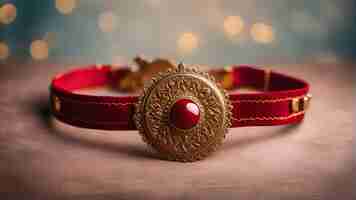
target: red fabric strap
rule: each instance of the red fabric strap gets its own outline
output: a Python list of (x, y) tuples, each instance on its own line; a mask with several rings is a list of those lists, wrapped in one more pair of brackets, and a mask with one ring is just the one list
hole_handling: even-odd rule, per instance
[[(75, 70), (55, 77), (50, 87), (52, 112), (57, 119), (72, 125), (88, 128), (112, 130), (136, 130), (132, 117), (134, 113), (134, 108), (138, 98), (137, 96), (102, 96), (84, 95), (73, 92), (80, 89), (107, 85), (117, 81), (126, 70), (115, 71), (109, 66), (98, 67), (94, 66)], [(233, 106), (232, 127), (270, 125), (276, 125), (294, 123), (301, 121), (304, 117), (304, 111), (295, 112), (292, 108), (292, 100), (296, 98), (302, 98), (308, 93), (309, 87), (308, 83), (302, 80), (275, 72), (270, 72), (257, 68), (246, 66), (234, 66), (231, 71), (233, 79), (233, 87), (236, 88), (246, 86), (251, 86), (266, 91), (255, 93), (240, 93), (237, 91), (228, 93)]]

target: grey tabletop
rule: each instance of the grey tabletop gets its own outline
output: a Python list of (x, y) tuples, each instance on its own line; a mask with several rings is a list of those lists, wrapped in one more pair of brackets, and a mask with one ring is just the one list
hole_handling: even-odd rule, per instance
[(356, 75), (353, 64), (329, 64), (279, 65), (271, 68), (296, 76), (302, 77), (311, 83), (313, 98), (305, 120), (300, 125), (269, 127), (251, 127), (231, 129), (222, 147), (219, 151), (203, 161), (188, 163), (171, 162), (157, 159), (154, 153), (148, 150), (136, 131), (104, 131), (83, 129), (70, 126), (54, 120), (51, 116), (48, 107), (48, 86), (52, 75), (72, 67), (64, 65), (30, 64), (22, 65), (10, 64), (1, 66), (0, 73), (0, 199), (168, 199), (281, 199), (285, 200), (292, 199), (356, 199), (355, 127), (354, 123)]

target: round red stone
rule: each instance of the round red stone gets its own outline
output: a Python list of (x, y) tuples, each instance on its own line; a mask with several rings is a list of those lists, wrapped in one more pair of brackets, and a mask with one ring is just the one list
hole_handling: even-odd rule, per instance
[(193, 127), (198, 124), (200, 117), (200, 111), (198, 105), (191, 100), (189, 99), (181, 99), (177, 101), (176, 101), (172, 108), (171, 107), (170, 116), (170, 121), (176, 128), (185, 129), (189, 129)]

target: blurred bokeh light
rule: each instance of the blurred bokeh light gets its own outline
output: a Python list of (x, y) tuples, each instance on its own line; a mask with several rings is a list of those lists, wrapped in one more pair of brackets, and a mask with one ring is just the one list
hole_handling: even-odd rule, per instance
[(47, 42), (43, 40), (37, 40), (33, 42), (32, 43), (30, 49), (31, 56), (36, 60), (43, 60), (48, 58), (49, 52), (49, 47)]
[(71, 14), (76, 7), (77, 3), (76, 0), (55, 0), (55, 5), (58, 11), (61, 13), (65, 15)]
[(253, 25), (251, 29), (251, 35), (253, 39), (257, 42), (262, 43), (269, 43), (273, 42), (274, 38), (274, 31), (272, 27), (268, 25), (261, 23), (257, 23)]
[(223, 24), (224, 28), (224, 30), (227, 36), (231, 38), (235, 37), (242, 32), (244, 27), (244, 23), (241, 17), (239, 16), (229, 16), (227, 17), (226, 17)]
[(11, 23), (16, 19), (17, 13), (17, 9), (14, 5), (10, 3), (5, 3), (7, 4), (1, 5), (0, 10), (0, 23), (6, 24), (6, 25)]
[(118, 22), (117, 20), (117, 16), (112, 12), (108, 12), (110, 11), (106, 12), (105, 12), (99, 15), (98, 24), (99, 27), (101, 31), (106, 32), (113, 32), (116, 27)]
[(183, 33), (179, 38), (177, 42), (178, 47), (178, 51), (183, 54), (187, 54), (192, 53), (197, 47), (198, 49), (199, 41), (198, 37), (196, 34), (189, 32), (185, 33)]
[(190, 63), (197, 63), (215, 65), (222, 65), (234, 63), (290, 63), (315, 61), (330, 62), (353, 59), (356, 54), (355, 2), (351, 0), (340, 1), (324, 0), (307, 1), (277, 0), (256, 1), (228, 0), (224, 1), (216, 0), (207, 1), (201, 0), (192, 1), (186, 0), (177, 1), (169, 0), (145, 0), (119, 1), (109, 0), (105, 1), (93, 0), (33, 0), (29, 1), (19, 0), (0, 0), (0, 59), (2, 63), (11, 60), (22, 62), (32, 61), (61, 62), (73, 61), (85, 63), (106, 63), (126, 61), (138, 54), (142, 54), (151, 58), (161, 56), (166, 56), (170, 58)]
[(10, 53), (8, 45), (5, 43), (0, 42), (0, 60), (4, 60), (8, 58)]

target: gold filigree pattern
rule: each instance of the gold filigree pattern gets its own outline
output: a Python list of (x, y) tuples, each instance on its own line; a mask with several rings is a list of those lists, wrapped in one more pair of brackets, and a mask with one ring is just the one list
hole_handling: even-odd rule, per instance
[[(214, 79), (206, 73), (200, 72), (196, 69), (192, 68), (187, 68), (180, 64), (178, 68), (170, 69), (166, 72), (154, 77), (149, 84), (145, 86), (143, 94), (139, 99), (136, 112), (134, 118), (136, 125), (145, 142), (149, 144), (154, 149), (165, 159), (180, 161), (193, 161), (202, 159), (217, 149), (221, 144), (227, 131), (227, 128), (231, 126), (230, 117), (231, 119), (231, 105), (227, 96), (227, 93), (216, 84)], [(176, 128), (171, 124), (169, 118), (171, 107), (177, 100), (182, 98), (187, 98), (195, 102), (198, 106), (200, 110), (200, 119), (197, 125), (190, 129), (184, 130)]]

